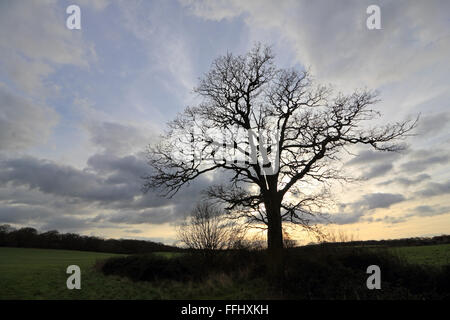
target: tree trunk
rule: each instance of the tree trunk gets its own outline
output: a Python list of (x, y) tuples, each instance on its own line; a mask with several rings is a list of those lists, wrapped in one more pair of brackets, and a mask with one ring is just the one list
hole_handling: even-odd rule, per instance
[(281, 286), (283, 281), (284, 270), (283, 247), (283, 239), (281, 218), (280, 209), (280, 201), (274, 197), (272, 197), (266, 201), (265, 204), (268, 222), (268, 231), (267, 235), (268, 247), (268, 264), (270, 276), (272, 281), (274, 285)]

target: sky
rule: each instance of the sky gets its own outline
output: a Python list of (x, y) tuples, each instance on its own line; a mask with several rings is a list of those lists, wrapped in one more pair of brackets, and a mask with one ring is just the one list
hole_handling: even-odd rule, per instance
[[(450, 124), (450, 1), (367, 1), (363, 0), (311, 1), (190, 1), (81, 0), (55, 1), (0, 0), (0, 224), (34, 227), (40, 231), (56, 230), (104, 237), (146, 239), (172, 244), (176, 241), (175, 227), (200, 198), (202, 190), (219, 178), (203, 177), (170, 199), (161, 198), (156, 192), (141, 193), (142, 179), (149, 171), (145, 155), (146, 146), (156, 142), (168, 122), (188, 106), (199, 102), (193, 91), (199, 80), (209, 69), (214, 59), (228, 52), (244, 54), (258, 42), (272, 46), (278, 67), (309, 69), (317, 83), (330, 84), (338, 92), (350, 93), (359, 88), (378, 90), (380, 101), (375, 107), (383, 115), (377, 124), (421, 116), (415, 135), (406, 139), (407, 149), (400, 153), (379, 153), (361, 147), (353, 150), (356, 156), (346, 159), (343, 168), (361, 181), (335, 187), (336, 206), (330, 213), (334, 228), (360, 239), (383, 239), (450, 234)], [(81, 9), (81, 30), (68, 30), (66, 8), (74, 3)], [(381, 29), (369, 30), (366, 25), (368, 5), (380, 6)], [(301, 230), (293, 230), (293, 238), (302, 239)]]

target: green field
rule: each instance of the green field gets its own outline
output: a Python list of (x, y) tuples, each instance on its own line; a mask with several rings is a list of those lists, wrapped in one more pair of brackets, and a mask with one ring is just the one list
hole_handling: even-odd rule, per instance
[(443, 245), (417, 246), (403, 247), (396, 247), (389, 249), (393, 252), (405, 258), (409, 263), (427, 265), (441, 266), (442, 265), (450, 264), (450, 244), (445, 244)]
[[(0, 247), (0, 299), (115, 299), (211, 299), (254, 298), (252, 285), (246, 284), (239, 287), (224, 275), (220, 275), (201, 284), (189, 283), (183, 284), (171, 281), (159, 282), (157, 286), (151, 283), (143, 282), (134, 282), (128, 279), (115, 276), (105, 276), (94, 268), (96, 261), (119, 255), (103, 253), (62, 250), (17, 248), (10, 248)], [(69, 290), (66, 286), (66, 280), (70, 275), (66, 273), (66, 268), (71, 264), (81, 267), (81, 290)], [(170, 257), (175, 253), (156, 253)]]
[[(149, 285), (136, 283), (117, 277), (107, 277), (94, 270), (95, 261), (118, 255), (111, 254), (77, 251), (18, 248), (0, 248), (0, 299), (130, 299), (156, 299), (161, 298), (160, 293)], [(66, 286), (66, 280), (69, 275), (66, 272), (66, 267), (73, 264), (78, 265), (81, 269), (81, 290), (68, 290)]]
[[(237, 283), (224, 275), (218, 275), (199, 284), (189, 282), (184, 284), (171, 281), (161, 281), (156, 284), (147, 282), (134, 282), (128, 279), (115, 276), (105, 276), (94, 268), (96, 261), (119, 255), (103, 253), (61, 250), (17, 248), (10, 248), (0, 247), (0, 299), (256, 299), (264, 297), (264, 289), (257, 283)], [(403, 257), (410, 263), (424, 264), (437, 266), (450, 263), (450, 244), (445, 245), (390, 248), (390, 250)], [(66, 267), (73, 264), (81, 267), (81, 290), (69, 290), (66, 286), (67, 276)], [(159, 253), (169, 257), (174, 254)]]

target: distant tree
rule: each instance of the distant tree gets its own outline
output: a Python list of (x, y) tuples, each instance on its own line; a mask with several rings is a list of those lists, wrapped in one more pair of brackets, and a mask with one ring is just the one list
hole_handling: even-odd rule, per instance
[(9, 245), (9, 233), (15, 230), (15, 229), (8, 224), (2, 224), (4, 225), (0, 225), (0, 246), (5, 246)]
[(0, 225), (0, 233), (4, 233), (5, 234), (11, 232), (15, 230), (11, 225), (7, 224), (2, 224), (4, 225)]
[(321, 238), (319, 242), (324, 243), (337, 243), (352, 242), (357, 241), (357, 238), (353, 233), (347, 232), (342, 229), (337, 230), (332, 228), (328, 228), (323, 234), (324, 235), (322, 239)]
[(118, 253), (126, 254), (155, 252), (168, 251), (180, 251), (181, 249), (174, 246), (168, 246), (161, 243), (156, 243), (151, 241), (127, 239), (106, 239), (89, 236), (83, 236), (73, 233), (60, 233), (56, 230), (39, 233), (33, 228), (22, 228), (18, 230), (8, 225), (0, 225), (0, 246), (23, 247), (39, 248), (60, 249), (91, 251)]
[(39, 239), (40, 247), (45, 248), (52, 248), (56, 249), (60, 247), (60, 241), (61, 237), (60, 233), (56, 230), (52, 230), (39, 234)]
[(240, 224), (238, 224), (234, 221), (223, 218), (223, 212), (213, 205), (207, 202), (197, 204), (185, 221), (178, 227), (178, 239), (189, 248), (209, 251), (225, 249), (230, 249), (240, 244), (245, 235), (245, 228)]
[(36, 229), (34, 228), (29, 227), (25, 227), (17, 230), (15, 230), (9, 233), (9, 237), (14, 244), (19, 247), (25, 247), (32, 246), (37, 247), (38, 239), (38, 233)]

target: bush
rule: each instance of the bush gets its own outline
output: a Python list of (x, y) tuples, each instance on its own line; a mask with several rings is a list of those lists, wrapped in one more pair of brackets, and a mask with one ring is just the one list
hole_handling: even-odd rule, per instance
[[(329, 247), (304, 247), (286, 250), (284, 282), (282, 286), (284, 299), (448, 299), (450, 295), (450, 264), (442, 268), (425, 267), (417, 265), (411, 265), (385, 250)], [(198, 251), (171, 258), (166, 258), (156, 255), (140, 255), (107, 259), (101, 268), (104, 273), (128, 277), (136, 281), (156, 281), (160, 280), (193, 281), (199, 283), (215, 276), (227, 277), (236, 283), (243, 283), (248, 280), (267, 285), (266, 254), (260, 251), (234, 250), (209, 253)], [(366, 272), (368, 265), (378, 265), (381, 270), (381, 290), (370, 290), (365, 286), (368, 276)]]
[[(286, 261), (285, 292), (290, 298), (323, 299), (441, 299), (449, 297), (450, 287), (450, 264), (442, 268), (409, 264), (404, 260), (383, 249), (371, 249), (344, 247), (326, 248), (317, 247), (304, 250), (300, 249), (289, 254)], [(366, 281), (368, 277), (366, 270), (369, 265), (378, 265), (381, 270), (381, 290), (367, 290)]]
[(135, 281), (154, 281), (160, 279), (170, 279), (180, 281), (185, 280), (189, 274), (189, 272), (183, 265), (178, 258), (173, 258), (171, 259), (156, 255), (153, 255), (139, 255), (108, 259), (101, 267), (104, 274), (108, 275), (113, 274), (128, 277)]
[(266, 257), (261, 253), (242, 250), (234, 250), (212, 253), (198, 252), (182, 254), (178, 256), (170, 258), (152, 254), (142, 255), (135, 255), (124, 257), (111, 258), (105, 261), (101, 267), (102, 272), (107, 275), (111, 274), (128, 277), (133, 280), (138, 281), (154, 281), (160, 279), (167, 279), (179, 281), (199, 281), (204, 279), (212, 274), (221, 273), (231, 275), (244, 274), (248, 277), (254, 278), (265, 274), (265, 265), (263, 259)]

